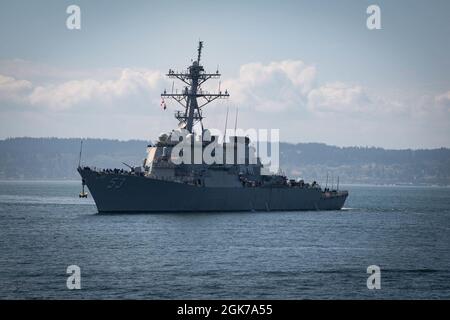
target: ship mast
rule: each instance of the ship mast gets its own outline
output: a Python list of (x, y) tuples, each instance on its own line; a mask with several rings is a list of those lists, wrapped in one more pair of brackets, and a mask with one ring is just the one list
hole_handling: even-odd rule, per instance
[(220, 78), (221, 75), (218, 70), (214, 73), (206, 73), (203, 67), (200, 63), (203, 45), (203, 41), (199, 41), (197, 60), (192, 63), (185, 72), (176, 72), (170, 69), (166, 75), (170, 78), (176, 78), (180, 80), (186, 85), (181, 93), (175, 92), (167, 93), (166, 89), (161, 95), (161, 98), (171, 98), (178, 102), (185, 110), (175, 112), (175, 117), (179, 122), (179, 127), (187, 130), (192, 134), (194, 125), (199, 122), (201, 123), (203, 132), (203, 126), (202, 121), (203, 117), (201, 112), (203, 107), (213, 101), (219, 98), (227, 98), (229, 95), (227, 89), (223, 94), (220, 90), (216, 93), (212, 93), (206, 92), (201, 89), (201, 85), (211, 78)]

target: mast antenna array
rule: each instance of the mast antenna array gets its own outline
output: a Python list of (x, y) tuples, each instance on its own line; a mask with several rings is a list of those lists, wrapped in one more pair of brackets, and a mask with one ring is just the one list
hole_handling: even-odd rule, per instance
[(183, 82), (185, 86), (178, 94), (178, 91), (169, 93), (165, 90), (161, 95), (162, 100), (167, 97), (173, 99), (181, 105), (185, 110), (175, 112), (175, 117), (179, 122), (179, 127), (184, 128), (191, 133), (193, 132), (193, 128), (196, 123), (201, 122), (203, 118), (202, 113), (202, 108), (214, 100), (221, 98), (228, 98), (229, 94), (227, 90), (223, 93), (219, 88), (219, 92), (213, 93), (207, 92), (202, 90), (201, 85), (211, 78), (218, 79), (222, 75), (217, 71), (214, 73), (206, 73), (200, 62), (203, 45), (203, 41), (199, 41), (197, 61), (193, 61), (186, 71), (181, 72), (177, 72), (171, 69), (169, 71), (166, 75), (170, 78), (175, 78)]
[(199, 65), (200, 63), (201, 55), (201, 51), (203, 47), (203, 41), (199, 41), (198, 52), (198, 57), (197, 61)]

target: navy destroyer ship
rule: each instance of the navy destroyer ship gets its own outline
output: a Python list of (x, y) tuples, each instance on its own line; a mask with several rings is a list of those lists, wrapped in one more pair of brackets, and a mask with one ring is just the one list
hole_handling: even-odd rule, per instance
[[(147, 155), (142, 165), (125, 169), (99, 169), (79, 164), (77, 169), (82, 178), (83, 196), (87, 196), (83, 186), (87, 186), (96, 204), (99, 213), (176, 212), (270, 211), (327, 210), (341, 210), (349, 193), (336, 189), (322, 188), (316, 182), (306, 183), (302, 180), (288, 179), (284, 174), (264, 173), (264, 167), (259, 157), (255, 154), (248, 137), (233, 136), (219, 144), (218, 136), (212, 136), (207, 140), (199, 139), (194, 129), (194, 125), (201, 126), (201, 134), (208, 135), (209, 131), (203, 127), (203, 108), (214, 100), (229, 97), (228, 91), (213, 93), (203, 91), (202, 86), (207, 80), (220, 78), (220, 72), (207, 73), (200, 63), (203, 44), (200, 40), (197, 59), (183, 72), (169, 71), (166, 76), (183, 81), (185, 86), (183, 90), (169, 93), (165, 90), (161, 95), (163, 108), (166, 109), (165, 98), (173, 99), (182, 106), (183, 110), (175, 112), (175, 117), (179, 122), (178, 128), (160, 135), (156, 143), (147, 145)], [(231, 161), (208, 162), (203, 159), (199, 161), (180, 161), (181, 158), (193, 159), (198, 148), (203, 153), (208, 147), (212, 156), (220, 155), (222, 159), (231, 159), (227, 155), (232, 152)], [(187, 147), (179, 149), (182, 139)], [(238, 158), (239, 148), (244, 150)]]

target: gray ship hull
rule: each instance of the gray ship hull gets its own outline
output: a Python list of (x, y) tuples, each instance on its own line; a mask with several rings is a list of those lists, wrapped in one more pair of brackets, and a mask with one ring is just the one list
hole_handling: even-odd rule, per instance
[(310, 210), (338, 210), (342, 208), (348, 195), (346, 191), (326, 194), (317, 188), (250, 187), (235, 188), (227, 187), (207, 187), (149, 178), (139, 175), (112, 173), (104, 174), (85, 168), (78, 169), (96, 204), (99, 213), (176, 212), (213, 212), (236, 211), (287, 211)]

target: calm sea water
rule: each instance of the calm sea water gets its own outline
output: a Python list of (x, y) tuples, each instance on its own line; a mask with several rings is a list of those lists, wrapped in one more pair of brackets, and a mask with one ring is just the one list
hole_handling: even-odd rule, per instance
[[(350, 194), (345, 210), (332, 212), (290, 212), (181, 214), (98, 215), (92, 199), (77, 199), (80, 182), (0, 182), (0, 298), (69, 298), (189, 299), (254, 298), (258, 299), (349, 298), (365, 299), (404, 298), (450, 298), (450, 189), (425, 187), (379, 187), (349, 186)], [(73, 264), (81, 266), (81, 290), (67, 290), (66, 285), (66, 267)], [(381, 269), (381, 290), (368, 290), (366, 285), (368, 265), (378, 265)]]

